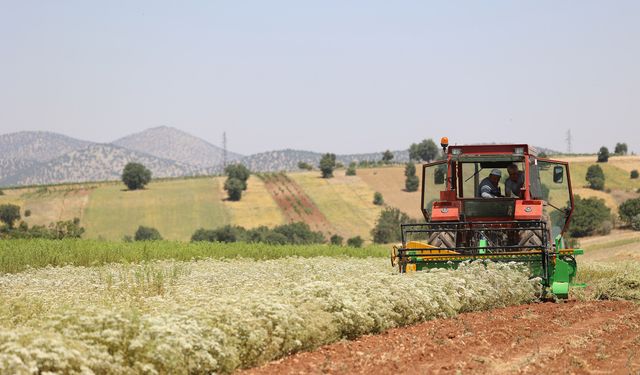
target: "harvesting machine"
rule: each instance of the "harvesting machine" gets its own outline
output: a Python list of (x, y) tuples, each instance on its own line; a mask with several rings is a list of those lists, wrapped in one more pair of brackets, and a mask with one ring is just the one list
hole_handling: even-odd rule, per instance
[[(422, 190), (421, 209), (427, 223), (401, 225), (402, 244), (393, 248), (391, 256), (392, 264), (402, 273), (434, 268), (454, 268), (464, 261), (473, 260), (485, 260), (523, 263), (529, 267), (532, 277), (539, 277), (546, 289), (559, 298), (566, 298), (577, 269), (575, 256), (584, 253), (581, 249), (566, 248), (563, 236), (568, 227), (573, 209), (573, 198), (568, 163), (538, 157), (535, 149), (525, 144), (449, 146), (447, 137), (440, 140), (446, 159), (422, 165)], [(509, 172), (514, 173), (513, 180), (520, 180), (519, 191), (502, 194), (489, 198), (483, 198), (481, 188), (490, 174), (506, 176), (498, 185), (502, 191)]]

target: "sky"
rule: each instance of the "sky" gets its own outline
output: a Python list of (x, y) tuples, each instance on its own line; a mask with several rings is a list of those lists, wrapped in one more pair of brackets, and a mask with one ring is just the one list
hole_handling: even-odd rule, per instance
[(287, 148), (344, 154), (402, 149), (425, 138), (448, 137), (451, 144), (495, 142), (527, 143), (566, 152), (566, 134), (571, 131), (573, 152), (595, 152), (603, 144), (612, 150), (616, 142), (626, 142), (631, 152), (640, 150), (640, 1), (242, 1), (58, 1), (0, 0), (0, 134), (26, 130), (50, 131), (103, 143), (155, 126), (173, 126), (220, 146), (223, 132), (227, 134), (229, 150), (245, 154)]

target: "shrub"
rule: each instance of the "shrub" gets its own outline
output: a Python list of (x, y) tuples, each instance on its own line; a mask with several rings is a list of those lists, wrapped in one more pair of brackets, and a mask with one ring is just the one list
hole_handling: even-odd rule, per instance
[(599, 190), (603, 190), (605, 183), (605, 177), (602, 168), (598, 165), (592, 165), (588, 168), (585, 179), (588, 181), (590, 189)]
[(628, 150), (627, 145), (626, 143), (616, 143), (614, 151), (614, 154), (619, 155), (626, 155)]
[(134, 241), (148, 241), (163, 240), (159, 232), (156, 228), (151, 227), (139, 226), (134, 235)]
[(381, 213), (372, 232), (373, 241), (376, 243), (388, 243), (397, 242), (401, 240), (400, 224), (413, 222), (408, 215), (396, 208), (386, 207)]
[(638, 214), (633, 217), (631, 221), (631, 225), (632, 229), (636, 231), (640, 231), (640, 214)]
[(341, 246), (343, 243), (343, 237), (337, 234), (334, 234), (330, 239), (330, 243), (333, 245)]
[(639, 173), (638, 170), (632, 170), (630, 173), (630, 178), (633, 179), (637, 179), (639, 177)]
[(238, 201), (241, 199), (243, 190), (247, 189), (246, 188), (246, 184), (239, 179), (235, 178), (228, 178), (225, 182), (224, 186), (224, 190), (226, 190), (228, 195), (228, 199), (232, 201)]
[(21, 219), (20, 212), (20, 207), (16, 205), (12, 204), (2, 204), (0, 207), (0, 221), (6, 224), (9, 228), (13, 228), (14, 223)]
[(351, 162), (345, 173), (346, 176), (355, 176), (356, 174), (356, 164), (355, 162)]
[(382, 194), (379, 192), (375, 192), (374, 195), (373, 200), (373, 204), (376, 205), (380, 206), (384, 204), (384, 200)]
[(630, 224), (632, 223), (632, 219), (637, 215), (640, 214), (640, 198), (635, 198), (633, 199), (629, 199), (622, 203), (619, 207), (618, 212), (620, 217), (625, 223)]
[(419, 186), (419, 179), (416, 175), (416, 168), (414, 162), (410, 162), (406, 164), (404, 173), (406, 177), (405, 183), (405, 187), (406, 191), (410, 192), (417, 191)]
[(50, 238), (60, 240), (66, 238), (81, 238), (82, 234), (86, 231), (84, 228), (80, 226), (80, 219), (76, 217), (72, 220), (63, 221), (59, 221), (54, 224), (53, 223), (49, 225)]
[(273, 230), (273, 232), (283, 234), (287, 239), (287, 243), (292, 244), (303, 244), (324, 243), (325, 241), (324, 235), (320, 232), (313, 232), (306, 223), (300, 222), (293, 223), (276, 226)]
[(352, 247), (358, 248), (362, 247), (364, 241), (363, 240), (360, 236), (356, 236), (356, 237), (349, 238), (347, 241), (347, 246)]
[(298, 168), (303, 170), (307, 170), (309, 171), (313, 169), (313, 166), (305, 162), (302, 161), (298, 163)]
[(323, 178), (329, 178), (333, 177), (333, 172), (336, 167), (336, 154), (328, 153), (323, 155), (320, 161), (319, 166)]
[(584, 199), (577, 195), (575, 195), (574, 202), (575, 207), (569, 230), (569, 235), (572, 237), (581, 237), (588, 236), (601, 229), (604, 223), (611, 218), (611, 210), (605, 204), (604, 200), (602, 199), (592, 197)]
[(30, 217), (32, 212), (30, 211), (32, 210), (29, 209), (25, 210), (24, 215), (24, 217)]
[(143, 189), (145, 185), (149, 183), (151, 179), (152, 174), (150, 170), (140, 163), (128, 162), (124, 168), (122, 175), (122, 180), (129, 190), (134, 190)]
[(411, 144), (409, 151), (409, 155), (411, 160), (415, 160), (430, 161), (436, 159), (439, 153), (439, 148), (432, 139), (424, 139), (421, 143), (417, 144)]
[(5, 195), (4, 191), (0, 189), (0, 196)]
[(597, 155), (597, 161), (600, 162), (608, 162), (609, 156), (609, 151), (607, 147), (603, 146), (602, 146), (599, 151)]

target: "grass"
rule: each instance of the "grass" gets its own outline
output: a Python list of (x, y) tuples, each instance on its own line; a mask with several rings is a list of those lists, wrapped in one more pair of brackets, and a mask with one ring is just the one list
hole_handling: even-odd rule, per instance
[(627, 262), (606, 263), (594, 262), (584, 262), (578, 265), (578, 274), (574, 282), (587, 284), (587, 289), (574, 289), (573, 293), (578, 299), (587, 300), (627, 300), (640, 303), (640, 262), (636, 261), (629, 261)]
[(318, 172), (306, 172), (302, 173), (289, 174), (290, 178), (299, 184), (340, 235), (347, 238), (357, 236), (367, 239), (372, 238), (370, 233), (382, 209), (372, 203), (374, 191), (361, 179), (356, 176), (345, 176), (337, 175), (330, 179), (321, 179)]
[[(247, 182), (247, 190), (244, 192), (240, 201), (234, 202), (225, 200), (223, 204), (229, 214), (231, 224), (242, 226), (246, 228), (253, 228), (261, 226), (273, 227), (285, 223), (284, 217), (280, 209), (269, 193), (266, 189), (263, 181), (255, 176), (251, 176)], [(224, 197), (226, 194), (222, 188), (224, 182), (223, 177), (219, 177), (220, 195)]]
[(570, 166), (572, 181), (574, 187), (588, 186), (588, 184), (585, 178), (588, 167), (597, 163), (602, 168), (605, 175), (605, 189), (636, 190), (640, 187), (640, 179), (630, 179), (630, 175), (628, 171), (618, 167), (614, 163), (578, 162), (572, 162)]
[(207, 258), (231, 258), (272, 259), (293, 256), (307, 257), (324, 256), (341, 256), (361, 258), (368, 257), (388, 257), (390, 248), (383, 246), (371, 246), (364, 248), (355, 248), (324, 245), (286, 245), (278, 246), (259, 243), (254, 244), (238, 243), (215, 243), (203, 242), (191, 243), (168, 241), (126, 243), (79, 239), (81, 240), (0, 240), (0, 273), (13, 273), (20, 272), (28, 268), (56, 267), (69, 265), (78, 266), (96, 266), (112, 263), (136, 263), (172, 259), (182, 261)]

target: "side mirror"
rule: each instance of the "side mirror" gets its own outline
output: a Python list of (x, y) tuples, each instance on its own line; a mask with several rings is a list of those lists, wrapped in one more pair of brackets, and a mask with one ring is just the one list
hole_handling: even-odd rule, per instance
[(561, 183), (563, 182), (564, 174), (564, 167), (562, 166), (555, 166), (553, 172), (553, 179), (554, 183)]

